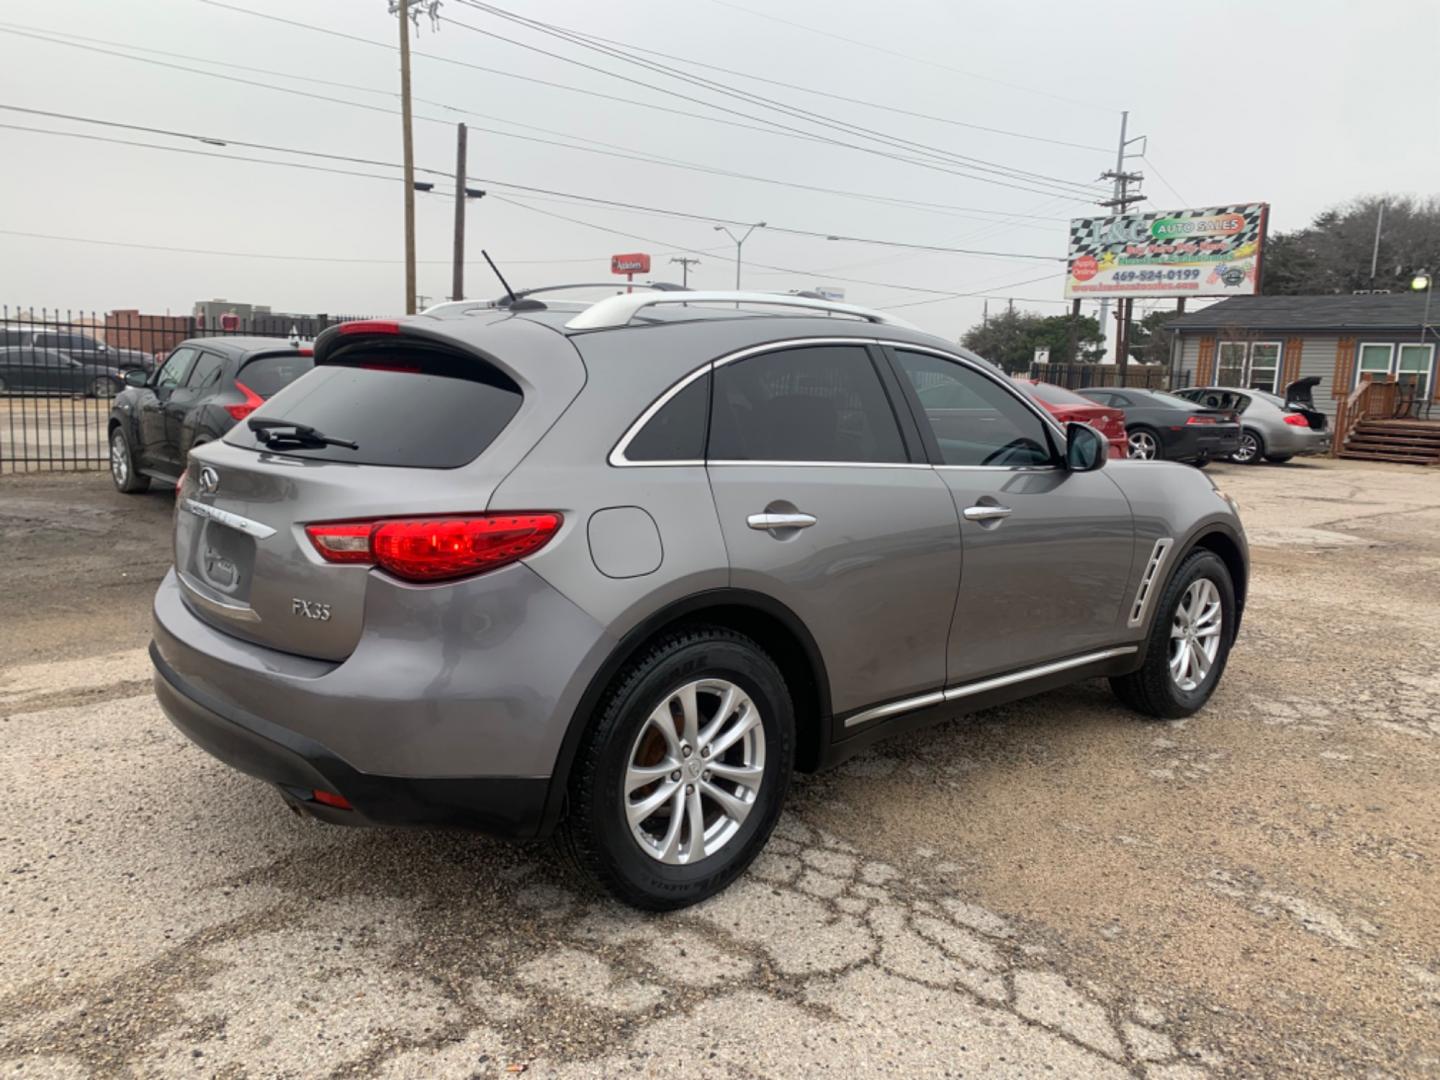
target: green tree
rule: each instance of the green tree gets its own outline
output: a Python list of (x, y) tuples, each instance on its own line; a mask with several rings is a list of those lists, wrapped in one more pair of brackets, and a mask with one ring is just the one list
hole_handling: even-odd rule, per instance
[[(1023, 373), (1030, 368), (1036, 348), (1049, 348), (1051, 363), (1073, 363), (1077, 358), (1071, 350), (1071, 319), (1070, 315), (1044, 316), (1029, 312), (1008, 310), (974, 327), (962, 337), (961, 344), (996, 364), (1009, 373)], [(1094, 317), (1082, 316), (1074, 320), (1080, 361), (1097, 361), (1104, 350), (1098, 323)]]
[[(1262, 293), (1272, 295), (1347, 293), (1363, 289), (1388, 289), (1394, 292), (1405, 291), (1417, 270), (1440, 268), (1440, 197), (1418, 198), (1368, 195), (1322, 212), (1306, 228), (1270, 236), (1263, 257)], [(1375, 279), (1369, 277), (1377, 217), (1381, 203), (1385, 206)]]
[(1180, 314), (1173, 310), (1154, 310), (1131, 324), (1129, 342), (1131, 359), (1147, 364), (1168, 364), (1171, 355), (1172, 335), (1165, 330), (1168, 324)]

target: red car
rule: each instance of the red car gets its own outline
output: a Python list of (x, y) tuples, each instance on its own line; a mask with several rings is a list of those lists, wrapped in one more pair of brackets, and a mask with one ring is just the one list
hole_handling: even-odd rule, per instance
[(1125, 415), (1122, 409), (1100, 405), (1068, 390), (1053, 384), (1022, 378), (1013, 378), (1015, 382), (1038, 403), (1063, 423), (1074, 421), (1088, 424), (1104, 434), (1109, 444), (1109, 458), (1122, 459), (1128, 457), (1128, 439), (1125, 427)]

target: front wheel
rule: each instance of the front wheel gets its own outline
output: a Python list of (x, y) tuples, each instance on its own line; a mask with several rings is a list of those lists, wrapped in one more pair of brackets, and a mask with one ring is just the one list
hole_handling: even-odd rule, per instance
[(110, 434), (110, 469), (114, 485), (121, 493), (132, 494), (146, 491), (150, 485), (150, 477), (137, 473), (128, 441), (122, 429), (117, 427)]
[(1241, 434), (1239, 447), (1231, 455), (1231, 460), (1237, 463), (1251, 465), (1256, 464), (1264, 454), (1264, 442), (1257, 432), (1245, 428)]
[(760, 852), (778, 818), (793, 769), (795, 742), (793, 707), (785, 680), (771, 658), (750, 638), (715, 626), (675, 631), (656, 642), (615, 681), (580, 748), (570, 783), (570, 807), (560, 838), (583, 875), (625, 903), (647, 910), (672, 910), (704, 900), (730, 884)]
[(91, 387), (91, 396), (100, 399), (108, 399), (114, 397), (119, 388), (113, 381), (105, 377), (99, 377), (94, 380)]
[(1135, 428), (1128, 431), (1129, 458), (1141, 460), (1160, 460), (1163, 456), (1158, 437), (1156, 433), (1146, 428)]
[(1192, 552), (1180, 565), (1162, 594), (1146, 645), (1146, 657), (1139, 671), (1110, 679), (1113, 691), (1128, 707), (1155, 718), (1170, 719), (1191, 715), (1205, 705), (1222, 676), (1234, 638), (1236, 613), (1233, 581), (1225, 564), (1215, 553), (1203, 549)]

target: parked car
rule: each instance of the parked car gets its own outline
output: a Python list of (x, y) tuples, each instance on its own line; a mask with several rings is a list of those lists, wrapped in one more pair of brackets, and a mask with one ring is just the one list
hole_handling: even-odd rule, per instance
[(710, 896), (738, 876), (762, 848), (781, 810), (792, 772), (830, 766), (883, 737), (1084, 678), (1109, 677), (1121, 701), (1147, 716), (1184, 717), (1204, 706), (1221, 675), (1246, 602), (1247, 546), (1235, 507), (1201, 472), (1162, 463), (1106, 462), (1106, 439), (1087, 424), (1061, 424), (984, 360), (883, 313), (815, 299), (770, 294), (638, 291), (587, 305), (529, 298), (513, 310), (340, 324), (317, 337), (313, 367), (220, 439), (194, 449), (178, 493), (173, 567), (155, 594), (153, 656), (157, 698), (177, 727), (216, 758), (271, 783), (294, 809), (335, 824), (456, 824), (527, 839), (559, 832), (580, 869), (627, 904), (674, 909)]
[(99, 398), (111, 398), (124, 387), (124, 371), (108, 364), (88, 362), (60, 351), (25, 346), (0, 348), (0, 394), (22, 393), (45, 394), (86, 394)]
[(1016, 378), (1015, 383), (1062, 423), (1075, 422), (1088, 423), (1102, 433), (1109, 443), (1109, 455), (1111, 459), (1122, 459), (1128, 456), (1128, 437), (1125, 426), (1125, 413), (1121, 410), (1093, 402), (1057, 385), (1030, 379)]
[(1206, 408), (1163, 391), (1102, 387), (1081, 389), (1076, 393), (1096, 403), (1124, 410), (1130, 457), (1139, 460), (1167, 460), (1189, 462), (1202, 467), (1211, 460), (1233, 454), (1240, 446), (1240, 426), (1235, 411)]
[(1208, 408), (1238, 413), (1242, 427), (1239, 446), (1229, 458), (1240, 464), (1256, 464), (1262, 459), (1275, 463), (1287, 462), (1298, 454), (1322, 453), (1330, 448), (1330, 435), (1325, 414), (1314, 408), (1309, 389), (1319, 380), (1313, 377), (1290, 384), (1285, 397), (1258, 390), (1241, 390), (1225, 387), (1202, 387), (1178, 391), (1176, 396)]
[(311, 348), (272, 338), (218, 337), (189, 339), (172, 350), (162, 367), (150, 376), (137, 370), (125, 373), (126, 388), (113, 401), (108, 422), (111, 475), (116, 488), (127, 494), (147, 491), (152, 479), (172, 484), (178, 481), (191, 449), (220, 438), (232, 427), (255, 411), (266, 399), (310, 370), (313, 365)]
[(6, 325), (0, 327), (0, 348), (22, 348), (61, 352), (84, 364), (125, 370), (136, 369), (150, 371), (156, 366), (150, 354), (139, 350), (119, 349), (104, 343), (90, 335), (71, 330), (51, 327)]

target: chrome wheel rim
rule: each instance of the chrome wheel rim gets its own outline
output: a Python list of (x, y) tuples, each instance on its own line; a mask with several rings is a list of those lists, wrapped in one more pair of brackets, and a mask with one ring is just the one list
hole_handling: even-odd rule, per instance
[(1248, 463), (1256, 457), (1258, 452), (1258, 444), (1254, 435), (1247, 433), (1242, 433), (1239, 447), (1232, 456), (1236, 462)]
[(765, 741), (761, 714), (747, 693), (729, 680), (711, 678), (691, 682), (673, 691), (649, 714), (631, 746), (621, 794), (621, 810), (637, 843), (646, 854), (660, 862), (673, 865), (691, 865), (721, 850), (736, 834), (756, 805), (764, 775)]
[(1169, 656), (1169, 667), (1172, 679), (1181, 690), (1194, 691), (1207, 679), (1218, 655), (1223, 624), (1222, 603), (1218, 589), (1209, 578), (1199, 578), (1190, 584), (1177, 607), (1172, 620)]
[(1128, 439), (1129, 445), (1129, 457), (1141, 460), (1153, 460), (1156, 456), (1157, 446), (1154, 437), (1147, 432), (1138, 431), (1129, 435)]
[(110, 464), (112, 476), (117, 484), (123, 485), (127, 481), (129, 467), (127, 454), (122, 436), (118, 433), (112, 437), (110, 445)]

